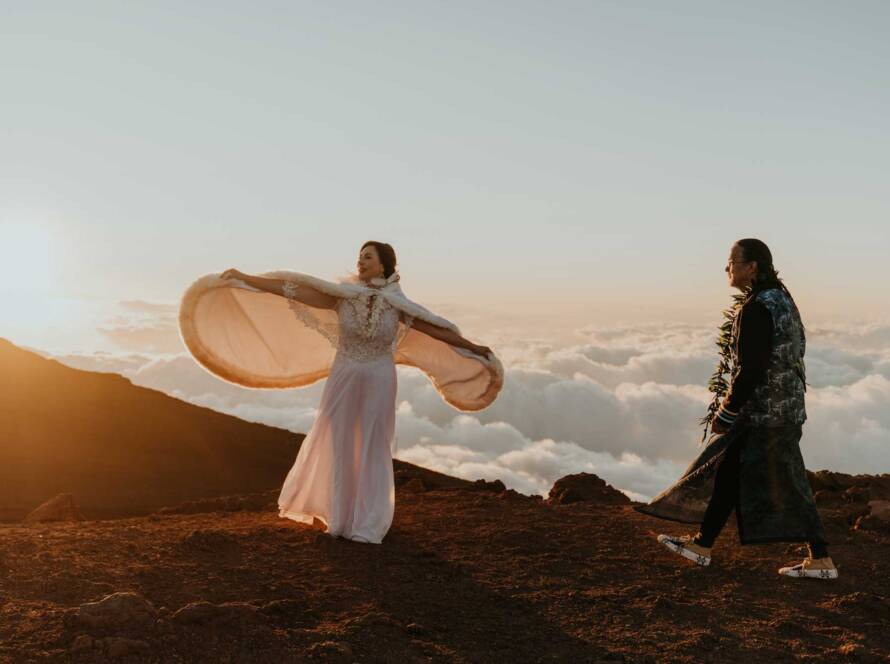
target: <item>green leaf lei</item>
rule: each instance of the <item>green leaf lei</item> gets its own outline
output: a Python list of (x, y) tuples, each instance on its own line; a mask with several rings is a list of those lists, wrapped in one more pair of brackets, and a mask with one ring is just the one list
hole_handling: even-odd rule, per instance
[(729, 389), (727, 375), (731, 375), (732, 369), (732, 353), (733, 337), (732, 332), (735, 319), (743, 305), (750, 295), (750, 291), (747, 290), (733, 296), (733, 302), (732, 306), (723, 311), (723, 320), (715, 343), (720, 351), (720, 359), (716, 368), (708, 383), (708, 389), (714, 396), (708, 408), (707, 413), (700, 421), (700, 425), (704, 427), (702, 442), (706, 440), (709, 429)]

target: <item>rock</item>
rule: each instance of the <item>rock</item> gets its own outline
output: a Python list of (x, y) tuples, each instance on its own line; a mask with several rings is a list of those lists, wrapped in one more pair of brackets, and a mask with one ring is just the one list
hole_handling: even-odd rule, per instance
[(856, 658), (863, 652), (863, 648), (861, 645), (854, 642), (847, 642), (838, 647), (837, 651), (842, 657), (849, 658)]
[(153, 605), (136, 592), (119, 592), (107, 596), (97, 602), (89, 603), (82, 605), (76, 610), (75, 619), (80, 624), (93, 629), (114, 629), (123, 630), (144, 628), (154, 624), (156, 619), (156, 612)]
[(611, 505), (621, 505), (630, 503), (630, 499), (594, 474), (583, 473), (564, 476), (555, 482), (549, 493), (547, 501), (552, 504), (568, 504), (578, 502), (590, 502)]
[(841, 494), (854, 487), (868, 491), (872, 499), (881, 499), (890, 500), (890, 474), (874, 475), (852, 475), (824, 470), (816, 472), (806, 471), (814, 494), (823, 490)]
[(480, 478), (473, 483), (474, 488), (495, 493), (502, 493), (507, 489), (501, 480), (488, 481)]
[(841, 501), (841, 497), (838, 492), (826, 489), (822, 489), (814, 492), (814, 498), (817, 505), (823, 506), (836, 505)]
[(307, 656), (311, 659), (316, 659), (328, 662), (341, 662), (348, 663), (355, 661), (355, 657), (353, 649), (348, 643), (335, 641), (324, 641), (312, 644), (306, 651)]
[(854, 486), (845, 490), (842, 494), (844, 501), (851, 503), (867, 503), (870, 497), (870, 493), (867, 487)]
[(40, 505), (27, 515), (23, 521), (25, 523), (52, 522), (67, 521), (82, 521), (83, 517), (80, 513), (73, 495), (67, 494), (60, 494)]
[(884, 532), (890, 532), (890, 522), (876, 517), (870, 514), (861, 516), (855, 521), (854, 530), (861, 531)]
[(883, 521), (890, 523), (890, 500), (873, 500), (868, 502), (868, 506), (870, 511), (870, 516)]
[(256, 607), (242, 602), (231, 602), (218, 605), (205, 601), (199, 601), (187, 605), (181, 608), (173, 614), (172, 620), (180, 624), (215, 625), (223, 624), (230, 625), (246, 625), (255, 623), (258, 619)]
[(833, 492), (840, 492), (853, 485), (851, 476), (826, 470), (815, 472), (807, 471), (808, 476), (813, 493), (823, 490)]
[(411, 466), (395, 460), (394, 469), (394, 483), (397, 488), (401, 488), (415, 478), (422, 481), (426, 491), (454, 488), (466, 489), (471, 483), (465, 480), (447, 476), (433, 471), (415, 466)]
[(418, 623), (413, 622), (408, 624), (404, 628), (405, 632), (413, 636), (419, 637), (428, 636), (430, 631), (424, 626)]
[(149, 650), (149, 645), (146, 641), (119, 637), (110, 637), (102, 640), (107, 656), (112, 658), (123, 657), (145, 653)]
[(872, 476), (869, 487), (871, 498), (877, 500), (890, 500), (890, 474), (885, 474), (877, 476)]
[(425, 492), (427, 489), (422, 479), (418, 477), (414, 477), (404, 484), (404, 490), (411, 492)]
[(81, 634), (75, 638), (70, 648), (70, 652), (75, 653), (92, 649), (94, 640), (93, 637), (87, 634)]
[(859, 503), (851, 503), (843, 512), (844, 519), (848, 526), (853, 526), (860, 517), (869, 515), (869, 510), (867, 504)]

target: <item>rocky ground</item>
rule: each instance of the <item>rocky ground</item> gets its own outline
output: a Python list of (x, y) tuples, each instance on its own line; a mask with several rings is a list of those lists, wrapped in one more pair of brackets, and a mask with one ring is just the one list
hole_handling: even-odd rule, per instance
[(698, 568), (661, 549), (653, 539), (658, 532), (683, 532), (685, 528), (636, 513), (626, 499), (591, 477), (571, 477), (554, 488), (552, 501), (518, 495), (497, 483), (469, 483), (403, 467), (399, 470), (395, 524), (382, 546), (333, 539), (318, 530), (281, 519), (272, 511), (273, 493), (194, 502), (141, 518), (0, 525), (0, 662), (428, 662), (876, 662), (890, 659), (890, 578), (886, 569), (890, 540), (881, 511), (889, 478), (857, 478), (827, 473), (812, 477), (841, 576), (834, 583), (778, 578), (776, 568), (803, 555), (800, 545), (738, 546), (733, 530), (722, 535), (711, 568)]

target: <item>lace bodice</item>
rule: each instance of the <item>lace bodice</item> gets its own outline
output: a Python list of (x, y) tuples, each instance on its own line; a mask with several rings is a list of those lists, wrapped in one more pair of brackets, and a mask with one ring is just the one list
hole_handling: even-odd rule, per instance
[(290, 307), (302, 323), (321, 334), (337, 348), (337, 356), (359, 361), (370, 361), (393, 356), (399, 339), (400, 322), (410, 327), (414, 319), (399, 310), (377, 291), (364, 292), (355, 297), (339, 299), (335, 308), (337, 321), (319, 317), (318, 311), (299, 302), (295, 297), (299, 286), (295, 281), (286, 281), (282, 287), (282, 294), (288, 299)]
[(337, 306), (339, 321), (338, 356), (344, 356), (355, 361), (369, 361), (393, 355), (397, 344), (400, 319), (405, 317), (380, 294), (372, 293), (353, 299), (342, 299)]

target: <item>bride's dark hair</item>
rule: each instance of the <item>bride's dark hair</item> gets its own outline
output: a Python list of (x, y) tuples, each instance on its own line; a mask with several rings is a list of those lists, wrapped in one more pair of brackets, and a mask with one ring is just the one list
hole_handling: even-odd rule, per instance
[(362, 245), (361, 250), (369, 246), (373, 246), (376, 250), (380, 261), (383, 266), (384, 272), (384, 277), (389, 278), (395, 272), (397, 263), (396, 255), (394, 249), (390, 244), (377, 241), (367, 241)]

